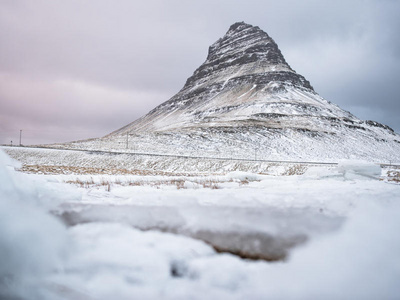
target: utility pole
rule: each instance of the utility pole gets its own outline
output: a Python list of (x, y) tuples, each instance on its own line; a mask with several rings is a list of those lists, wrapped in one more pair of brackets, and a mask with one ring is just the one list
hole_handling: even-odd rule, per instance
[(20, 130), (20, 135), (19, 146), (22, 146), (22, 130)]

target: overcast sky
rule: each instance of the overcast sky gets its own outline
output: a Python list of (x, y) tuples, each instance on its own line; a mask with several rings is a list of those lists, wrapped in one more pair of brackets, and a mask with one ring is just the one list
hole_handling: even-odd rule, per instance
[(59, 0), (0, 0), (0, 143), (19, 143), (19, 131), (23, 130), (23, 144), (51, 143), (103, 136), (133, 121), (172, 96), (182, 88), (186, 80), (206, 58), (209, 46), (225, 34), (231, 24), (241, 21), (258, 26), (269, 34), (277, 43), (290, 66), (309, 80), (314, 88), (321, 96), (351, 112), (361, 119), (371, 119), (388, 125), (400, 133), (400, 0), (361, 0), (333, 1), (311, 0), (242, 1), (228, 0), (174, 1), (156, 0), (137, 1), (131, 0)]

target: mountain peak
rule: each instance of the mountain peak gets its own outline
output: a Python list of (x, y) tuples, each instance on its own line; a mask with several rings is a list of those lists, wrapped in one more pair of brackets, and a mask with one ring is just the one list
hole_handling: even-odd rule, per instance
[[(246, 76), (246, 75), (263, 74), (281, 72), (287, 72), (289, 77), (293, 77), (295, 73), (286, 62), (282, 54), (274, 40), (265, 32), (258, 27), (242, 22), (237, 22), (230, 26), (225, 35), (210, 46), (206, 60), (194, 73), (187, 81), (183, 89), (185, 89), (200, 85), (211, 77), (213, 81), (225, 81), (226, 74), (231, 74), (230, 78)], [(299, 83), (305, 88), (312, 90), (311, 85), (302, 77)]]
[[(233, 31), (242, 30), (246, 28), (253, 27), (255, 26), (246, 23), (242, 21), (243, 22), (237, 22), (231, 25), (228, 31), (229, 32)], [(256, 28), (258, 28), (257, 26)]]
[(263, 60), (271, 64), (283, 64), (290, 68), (286, 62), (277, 45), (273, 39), (265, 32), (258, 27), (242, 22), (238, 22), (231, 25), (229, 29), (225, 35), (210, 46), (207, 61), (211, 61), (225, 57), (231, 58), (234, 53), (236, 58), (243, 58), (240, 60), (236, 62), (245, 63)]

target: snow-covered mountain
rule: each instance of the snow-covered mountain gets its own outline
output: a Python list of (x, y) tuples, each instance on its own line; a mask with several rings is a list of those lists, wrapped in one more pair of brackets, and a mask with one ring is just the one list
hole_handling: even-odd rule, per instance
[(215, 156), (233, 156), (243, 158), (284, 159), (329, 160), (345, 158), (359, 158), (382, 162), (393, 161), (400, 161), (400, 136), (389, 127), (373, 121), (363, 121), (318, 95), (308, 81), (292, 69), (285, 60), (274, 40), (258, 27), (241, 22), (232, 25), (224, 36), (210, 46), (207, 59), (186, 82), (183, 88), (174, 96), (134, 122), (100, 139), (69, 144), (72, 148), (101, 149), (125, 149), (129, 151), (148, 151), (160, 153)]

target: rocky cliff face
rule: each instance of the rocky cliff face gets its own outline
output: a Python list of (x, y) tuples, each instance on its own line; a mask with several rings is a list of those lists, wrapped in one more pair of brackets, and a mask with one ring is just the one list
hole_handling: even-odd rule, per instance
[(193, 155), (200, 155), (206, 153), (210, 156), (221, 155), (225, 152), (235, 152), (240, 158), (258, 150), (260, 157), (270, 159), (296, 159), (329, 160), (343, 158), (361, 158), (380, 161), (400, 160), (400, 137), (387, 126), (371, 121), (362, 121), (336, 105), (327, 101), (317, 94), (307, 80), (292, 69), (285, 60), (277, 45), (269, 35), (257, 27), (241, 22), (232, 25), (223, 37), (210, 46), (206, 61), (188, 79), (180, 92), (136, 121), (85, 147), (104, 148), (128, 136), (136, 146), (136, 150)]

